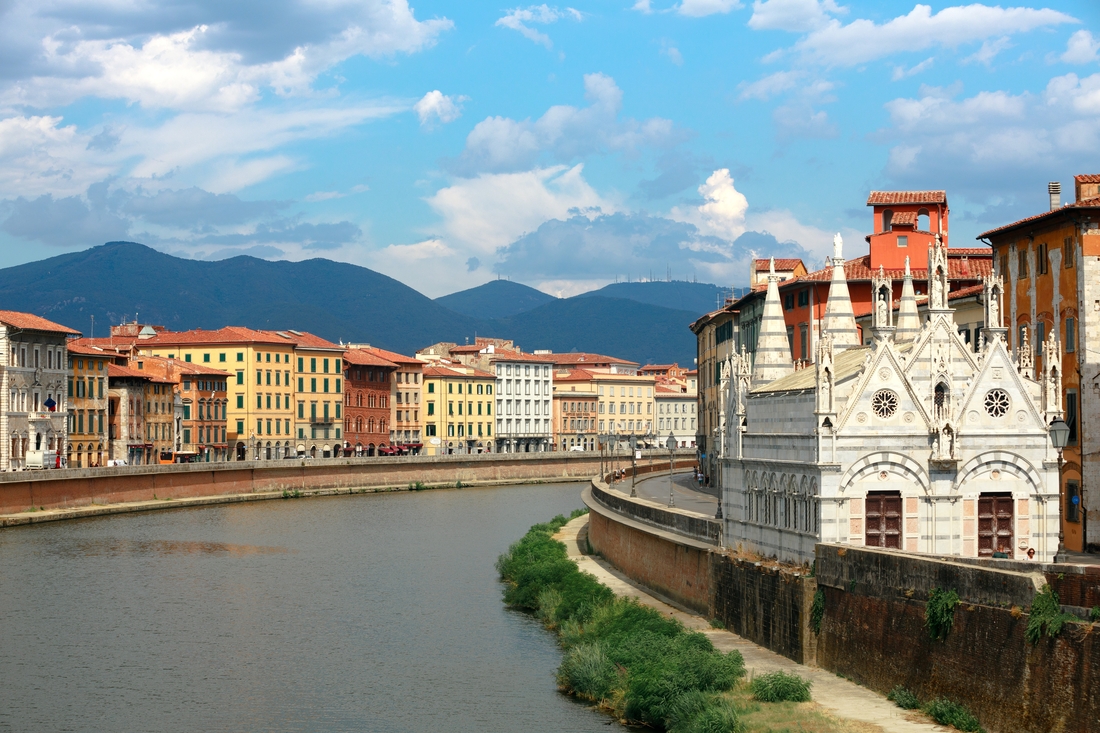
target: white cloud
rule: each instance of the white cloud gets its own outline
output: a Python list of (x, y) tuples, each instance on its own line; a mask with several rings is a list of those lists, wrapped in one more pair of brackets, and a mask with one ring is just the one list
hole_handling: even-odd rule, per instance
[(934, 57), (930, 57), (908, 69), (902, 66), (895, 66), (892, 75), (892, 80), (897, 81), (914, 76), (932, 67), (934, 61)]
[(962, 63), (979, 63), (986, 66), (987, 68), (991, 66), (993, 60), (999, 53), (1012, 45), (1010, 38), (1006, 36), (1000, 38), (984, 41), (978, 51), (962, 60)]
[(1078, 30), (1068, 39), (1066, 51), (1059, 57), (1063, 62), (1074, 64), (1087, 64), (1097, 61), (1100, 48), (1100, 40), (1095, 39), (1089, 30)]
[(562, 19), (583, 20), (583, 13), (570, 7), (562, 10), (543, 4), (524, 8), (515, 8), (496, 21), (495, 25), (515, 30), (528, 39), (549, 49), (553, 46), (551, 39), (545, 34), (531, 27), (531, 24), (550, 24)]
[[(821, 259), (831, 253), (833, 232), (800, 222), (791, 211), (784, 209), (773, 209), (753, 213), (746, 217), (746, 226), (749, 230), (771, 234), (780, 242), (794, 241)], [(862, 234), (854, 230), (845, 230), (842, 235), (850, 243), (847, 257), (854, 257), (860, 250), (859, 242), (862, 242)], [(807, 267), (813, 271), (815, 264), (807, 262)]]
[(724, 14), (743, 6), (739, 0), (683, 0), (675, 8), (678, 14), (691, 17), (703, 17), (715, 14)]
[(342, 198), (348, 195), (337, 191), (318, 191), (304, 197), (304, 201), (312, 203)]
[(413, 107), (419, 118), (422, 126), (431, 124), (435, 121), (445, 124), (455, 121), (461, 114), (461, 104), (466, 98), (461, 96), (454, 98), (443, 94), (438, 90), (434, 90), (425, 94)]
[(618, 207), (613, 202), (597, 193), (583, 178), (583, 164), (571, 167), (557, 166), (516, 173), (482, 174), (474, 178), (460, 180), (428, 197), (428, 203), (442, 218), (447, 241), (453, 246), (463, 245), (463, 252), (483, 256), (492, 256), (498, 248), (506, 245), (549, 219), (566, 217), (571, 210), (614, 212)]
[(670, 218), (694, 224), (702, 233), (730, 240), (738, 238), (745, 230), (745, 218), (748, 207), (748, 202), (745, 196), (737, 190), (728, 168), (723, 168), (713, 172), (698, 189), (699, 194), (704, 198), (704, 204), (687, 209), (675, 206), (670, 213)]
[(623, 93), (612, 78), (598, 72), (584, 76), (585, 94), (590, 106), (582, 108), (565, 105), (552, 106), (540, 119), (519, 121), (502, 117), (490, 117), (478, 123), (467, 137), (465, 149), (459, 159), (448, 164), (451, 170), (466, 175), (489, 171), (496, 172), (529, 170), (537, 165), (545, 152), (556, 162), (569, 163), (586, 155), (603, 151), (632, 152), (643, 146), (666, 146), (678, 138), (670, 120), (655, 118), (642, 121), (619, 119)]
[(651, 0), (636, 0), (631, 9), (645, 14), (649, 14), (653, 12), (651, 6)]
[(799, 71), (781, 71), (768, 75), (757, 81), (750, 83), (743, 83), (739, 85), (741, 91), (739, 96), (740, 100), (755, 99), (764, 101), (796, 87), (799, 81), (803, 77), (803, 73)]
[(859, 19), (845, 25), (834, 18), (795, 44), (794, 49), (809, 59), (825, 65), (853, 66), (902, 52), (912, 52), (934, 47), (954, 48), (966, 44), (1078, 21), (1069, 15), (1051, 9), (1005, 8), (974, 4), (946, 8), (935, 14), (928, 5), (918, 5), (907, 15), (879, 24), (867, 19)]
[(782, 30), (796, 32), (805, 32), (819, 28), (829, 21), (831, 14), (847, 13), (847, 8), (838, 6), (834, 0), (754, 0), (753, 13), (748, 23), (749, 27), (755, 30)]
[(661, 53), (669, 58), (672, 63), (677, 66), (682, 66), (684, 62), (683, 56), (677, 47), (669, 45), (666, 45), (662, 47)]

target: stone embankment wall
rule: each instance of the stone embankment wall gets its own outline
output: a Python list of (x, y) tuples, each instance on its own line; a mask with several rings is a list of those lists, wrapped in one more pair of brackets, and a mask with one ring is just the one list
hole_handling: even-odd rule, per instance
[[(419, 456), (262, 461), (30, 471), (0, 474), (0, 514), (13, 514), (36, 508), (56, 509), (101, 504), (279, 491), (362, 488), (367, 489), (400, 488), (417, 481), (429, 486), (463, 483), (469, 485), (536, 481), (585, 480), (599, 473), (602, 464), (598, 453), (579, 452), (461, 455), (426, 457)], [(638, 465), (653, 470), (668, 469), (668, 452), (657, 451), (644, 454)], [(694, 451), (678, 451), (676, 461), (694, 462)]]
[[(885, 694), (899, 684), (915, 692), (922, 701), (943, 695), (968, 707), (988, 730), (1003, 733), (1061, 731), (1071, 733), (1100, 730), (1100, 650), (1091, 624), (1067, 624), (1058, 637), (1044, 636), (1034, 647), (1026, 641), (1027, 611), (1049, 574), (1068, 577), (1080, 574), (1075, 567), (989, 561), (983, 564), (834, 545), (817, 545), (817, 584), (824, 591), (825, 611), (817, 651), (819, 665)], [(925, 602), (932, 587), (957, 591), (961, 601), (954, 614), (952, 629), (944, 640), (932, 640), (925, 624)]]
[[(624, 495), (597, 485), (584, 493), (591, 511), (588, 536), (591, 547), (628, 576), (698, 612), (721, 620), (733, 632), (794, 660), (828, 669), (885, 694), (899, 684), (911, 689), (923, 702), (942, 695), (968, 707), (991, 733), (1100, 732), (1100, 644), (1090, 623), (1068, 623), (1057, 637), (1044, 636), (1032, 647), (1025, 638), (1029, 609), (1044, 583), (1061, 590), (1064, 608), (1088, 608), (1100, 597), (1100, 568), (918, 555), (848, 546), (818, 544), (814, 578), (801, 569), (736, 557), (711, 543), (673, 531), (683, 523), (672, 517), (663, 529), (650, 522), (663, 517)], [(945, 640), (932, 640), (925, 621), (926, 600), (931, 589), (954, 590), (962, 601), (955, 609), (952, 629)], [(826, 606), (819, 634), (811, 630), (810, 616), (814, 595), (820, 589)]]

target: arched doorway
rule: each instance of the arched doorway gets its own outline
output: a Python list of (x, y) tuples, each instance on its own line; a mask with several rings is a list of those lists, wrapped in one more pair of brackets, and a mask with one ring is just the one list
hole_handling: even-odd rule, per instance
[(272, 444), (269, 442), (267, 442), (265, 448), (265, 460), (272, 460)]
[(236, 445), (236, 460), (241, 461), (246, 460), (246, 445), (242, 442), (238, 442)]
[(310, 449), (309, 454), (311, 458), (316, 458), (317, 454), (317, 447), (318, 446), (314, 445), (310, 447)]

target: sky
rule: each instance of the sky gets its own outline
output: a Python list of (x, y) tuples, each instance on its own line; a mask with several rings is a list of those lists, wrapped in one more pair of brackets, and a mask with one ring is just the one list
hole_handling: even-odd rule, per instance
[(869, 190), (946, 189), (952, 212), (950, 244), (970, 247), (984, 230), (1045, 210), (1047, 181), (1062, 181), (1064, 199), (1072, 200), (1073, 174), (1100, 173), (1100, 4), (1093, 0), (1014, 6), (803, 0), (574, 0), (572, 5), (386, 0), (104, 0), (0, 0), (0, 268), (120, 240), (136, 241), (180, 257), (216, 260), (243, 254), (272, 259), (328, 258), (370, 267), (434, 297), (504, 277), (565, 297), (621, 280), (676, 279), (744, 286), (751, 256), (799, 256), (819, 268), (839, 231), (849, 258), (864, 254), (872, 217), (865, 204)]

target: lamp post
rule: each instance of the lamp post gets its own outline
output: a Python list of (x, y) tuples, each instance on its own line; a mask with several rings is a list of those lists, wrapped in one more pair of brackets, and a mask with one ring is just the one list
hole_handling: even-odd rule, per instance
[(604, 455), (606, 436), (603, 434), (597, 434), (598, 449), (600, 454), (600, 476), (602, 480), (605, 475), (604, 467)]
[(1049, 430), (1052, 443), (1058, 452), (1058, 482), (1059, 504), (1059, 519), (1058, 548), (1055, 558), (1055, 562), (1065, 561), (1064, 530), (1064, 502), (1062, 474), (1063, 464), (1063, 450), (1068, 443), (1070, 428), (1061, 417), (1057, 417), (1050, 423)]
[(632, 474), (632, 480), (631, 497), (637, 497), (636, 488), (636, 471), (637, 437), (631, 434), (630, 439), (631, 452)]
[(666, 446), (669, 451), (670, 457), (670, 489), (669, 508), (674, 507), (674, 496), (673, 489), (674, 485), (673, 480), (673, 462), (674, 450), (676, 446), (676, 440), (671, 431), (666, 441)]

